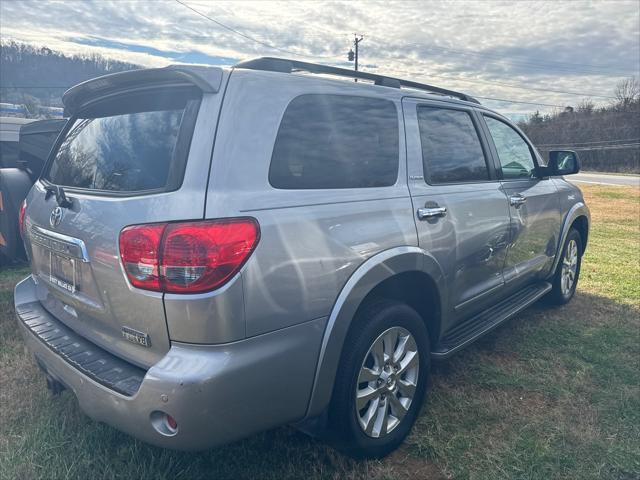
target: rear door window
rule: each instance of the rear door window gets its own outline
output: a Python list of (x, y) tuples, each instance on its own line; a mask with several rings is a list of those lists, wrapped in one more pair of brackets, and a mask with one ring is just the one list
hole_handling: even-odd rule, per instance
[(390, 186), (396, 183), (399, 163), (399, 137), (398, 116), (395, 104), (388, 100), (365, 97), (323, 94), (310, 94), (297, 97), (287, 107), (279, 128), (270, 165), (269, 180), (273, 187), (283, 189), (330, 189), (379, 187)]
[(96, 104), (86, 109), (73, 119), (52, 161), (44, 178), (53, 184), (82, 189), (112, 192), (136, 192), (177, 188), (181, 182), (200, 97), (195, 90), (158, 90), (132, 95), (122, 95)]
[(489, 172), (483, 149), (471, 115), (466, 111), (435, 107), (419, 106), (417, 112), (423, 160), (423, 166), (426, 180), (429, 184), (458, 183), (485, 181), (489, 180)]

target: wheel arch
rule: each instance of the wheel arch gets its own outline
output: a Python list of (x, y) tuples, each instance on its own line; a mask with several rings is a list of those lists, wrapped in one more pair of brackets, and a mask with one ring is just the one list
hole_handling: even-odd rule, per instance
[(570, 228), (575, 228), (579, 233), (581, 238), (582, 246), (582, 253), (584, 253), (587, 245), (589, 230), (589, 222), (588, 218), (584, 215), (580, 215), (573, 221)]
[[(309, 403), (306, 418), (312, 418), (322, 414), (330, 402), (336, 374), (345, 340), (352, 322), (358, 311), (368, 300), (378, 295), (384, 295), (388, 298), (404, 301), (413, 306), (425, 319), (432, 343), (439, 334), (442, 306), (446, 304), (445, 278), (442, 269), (435, 259), (419, 247), (404, 246), (384, 251), (368, 259), (353, 273), (342, 289), (335, 302), (326, 325), (319, 354), (315, 377)], [(436, 314), (427, 311), (425, 307), (415, 308), (419, 301), (424, 299), (418, 297), (419, 285), (412, 289), (407, 288), (410, 282), (416, 282), (430, 289), (431, 301), (436, 302), (435, 308)]]
[(437, 285), (430, 275), (422, 271), (415, 270), (398, 273), (382, 281), (371, 290), (361, 302), (355, 315), (357, 316), (360, 310), (376, 298), (382, 298), (396, 301), (407, 304), (419, 313), (427, 328), (432, 347), (436, 344), (440, 334), (441, 324), (441, 311), (442, 307)]
[(568, 234), (572, 227), (576, 226), (580, 234), (583, 241), (582, 252), (584, 252), (587, 243), (590, 224), (590, 212), (587, 206), (582, 202), (577, 202), (569, 210), (565, 216), (560, 234), (555, 257), (552, 267), (549, 271), (548, 278), (552, 278), (555, 273), (560, 260), (562, 249)]

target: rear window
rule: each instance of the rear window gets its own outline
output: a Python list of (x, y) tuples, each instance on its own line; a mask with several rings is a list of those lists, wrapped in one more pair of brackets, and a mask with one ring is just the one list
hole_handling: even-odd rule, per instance
[(133, 192), (177, 188), (181, 182), (200, 97), (195, 90), (156, 90), (134, 95), (122, 95), (96, 104), (86, 109), (73, 119), (48, 169), (45, 179), (53, 184), (82, 189), (116, 192)]
[(269, 181), (273, 187), (284, 189), (326, 189), (380, 187), (394, 185), (397, 179), (399, 156), (398, 113), (393, 102), (387, 100), (364, 97), (337, 95), (310, 94), (296, 97), (286, 109), (276, 139), (269, 172)]
[(426, 180), (431, 184), (476, 182), (489, 180), (489, 174), (482, 146), (476, 129), (469, 112), (443, 108), (419, 106), (418, 111), (418, 119), (423, 158), (423, 166)]

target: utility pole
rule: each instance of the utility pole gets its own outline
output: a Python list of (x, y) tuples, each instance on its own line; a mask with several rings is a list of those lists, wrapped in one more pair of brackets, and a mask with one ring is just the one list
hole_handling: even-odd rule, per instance
[[(355, 54), (352, 48), (348, 53), (348, 61), (354, 61), (354, 71), (358, 71), (359, 48), (359, 43), (363, 40), (364, 36), (354, 33), (354, 44)], [(357, 78), (355, 80), (357, 83)]]

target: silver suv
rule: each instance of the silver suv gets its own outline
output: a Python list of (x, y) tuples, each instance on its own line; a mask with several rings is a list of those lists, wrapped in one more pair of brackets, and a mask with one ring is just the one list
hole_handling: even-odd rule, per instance
[(560, 305), (573, 297), (589, 230), (589, 212), (578, 189), (560, 177), (580, 169), (575, 152), (555, 151), (546, 162), (516, 126), (463, 93), (400, 79), (282, 59), (260, 58), (230, 68), (175, 66), (113, 74), (78, 84), (63, 95), (69, 120), (21, 211), (21, 229), (33, 272), (15, 288), (15, 308), (24, 338), (54, 391), (70, 388), (87, 414), (154, 445), (178, 449), (205, 449), (288, 423), (327, 439), (354, 456), (383, 456), (398, 446), (410, 431), (427, 391), (430, 361), (445, 359), (544, 296)]

